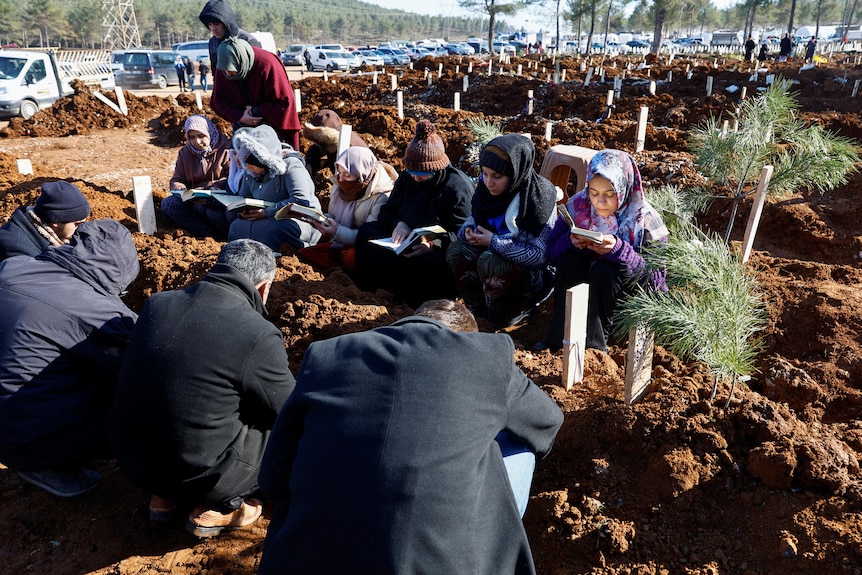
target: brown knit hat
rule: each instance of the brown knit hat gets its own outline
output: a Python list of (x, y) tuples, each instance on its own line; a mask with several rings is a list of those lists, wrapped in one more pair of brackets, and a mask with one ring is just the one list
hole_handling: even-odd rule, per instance
[(418, 172), (432, 172), (442, 170), (449, 166), (450, 161), (446, 153), (443, 141), (437, 133), (434, 125), (429, 120), (422, 120), (417, 123), (415, 136), (405, 151), (403, 162), (406, 170)]

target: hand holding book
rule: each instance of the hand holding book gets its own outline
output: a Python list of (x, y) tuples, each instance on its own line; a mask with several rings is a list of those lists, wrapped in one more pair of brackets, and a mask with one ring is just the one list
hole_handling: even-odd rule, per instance
[(558, 204), (557, 209), (560, 216), (566, 221), (570, 228), (570, 233), (581, 238), (588, 240), (594, 244), (600, 245), (604, 244), (604, 234), (600, 231), (581, 228), (575, 225), (575, 224), (565, 205)]

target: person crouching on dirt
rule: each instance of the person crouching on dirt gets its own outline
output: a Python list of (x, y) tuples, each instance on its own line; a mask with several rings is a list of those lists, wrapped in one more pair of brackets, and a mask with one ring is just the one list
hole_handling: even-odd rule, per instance
[[(297, 249), (316, 244), (320, 237), (320, 232), (307, 222), (293, 219), (275, 219), (275, 213), (289, 203), (298, 204), (320, 210), (322, 206), (315, 194), (314, 184), (305, 168), (301, 155), (289, 146), (279, 141), (275, 131), (271, 126), (263, 124), (255, 128), (241, 128), (234, 133), (233, 142), (236, 158), (231, 170), (237, 170), (242, 166), (236, 190), (240, 196), (270, 202), (268, 207), (247, 209), (237, 213), (229, 228), (228, 239), (250, 238), (261, 242), (277, 251), (285, 243)], [(234, 178), (229, 175), (229, 181), (234, 182)]]
[(140, 272), (138, 257), (130, 231), (117, 221), (105, 219), (82, 223), (67, 244), (49, 246), (38, 256), (16, 256), (0, 262), (0, 370), (0, 461), (28, 482), (60, 497), (74, 497), (95, 488), (101, 478), (97, 472), (83, 468), (91, 460), (111, 458), (105, 424), (121, 364), (137, 315), (122, 302), (121, 295)]
[(299, 255), (324, 267), (340, 266), (349, 273), (355, 270), (355, 245), (358, 227), (365, 223), (376, 221), (381, 208), (387, 201), (398, 175), (393, 167), (377, 159), (368, 147), (352, 146), (343, 151), (335, 163), (336, 172), (330, 179), (332, 185), (326, 223), (311, 222), (322, 235), (319, 244), (298, 250)]
[[(220, 132), (210, 119), (202, 115), (196, 114), (187, 118), (183, 128), (186, 138), (186, 144), (178, 153), (174, 172), (170, 182), (171, 192), (199, 188), (215, 190), (226, 190), (231, 160), (229, 150), (231, 140)], [(212, 198), (195, 199), (184, 201), (181, 196), (172, 193), (160, 202), (160, 208), (163, 214), (179, 227), (187, 230), (196, 237), (213, 237), (221, 240), (226, 239), (229, 225), (224, 206)]]
[(659, 213), (645, 199), (640, 174), (634, 159), (624, 151), (607, 149), (599, 152), (591, 160), (587, 171), (585, 188), (570, 198), (565, 207), (576, 227), (603, 232), (601, 244), (572, 233), (571, 221), (564, 217), (558, 218), (547, 239), (546, 259), (557, 267), (554, 285), (554, 311), (545, 341), (537, 345), (537, 349), (559, 350), (563, 344), (566, 309), (566, 289), (581, 283), (589, 283), (586, 347), (606, 352), (613, 324), (613, 314), (619, 299), (624, 296), (626, 279), (644, 279), (653, 290), (666, 291), (664, 272), (653, 272), (644, 278), (645, 261), (640, 253), (644, 245), (654, 241), (666, 241), (668, 232)]
[[(321, 109), (313, 117), (311, 121), (304, 124), (302, 135), (312, 143), (305, 151), (305, 160), (308, 171), (312, 177), (324, 167), (334, 171), (335, 162), (337, 154), (339, 137), (343, 121), (335, 111), (327, 109)], [(366, 142), (355, 132), (351, 131), (350, 146), (368, 147)]]
[(446, 257), (465, 304), (478, 317), (487, 317), (496, 330), (519, 323), (535, 310), (551, 294), (553, 275), (545, 259), (546, 238), (556, 219), (556, 187), (534, 170), (535, 149), (530, 139), (517, 134), (507, 134), (495, 138), (486, 144), (479, 156), (481, 176), (472, 199), (472, 212), (447, 250)]
[(13, 256), (20, 255), (36, 256), (49, 246), (59, 246), (69, 242), (78, 227), (86, 220), (90, 213), (89, 202), (75, 185), (62, 180), (42, 184), (40, 195), (33, 206), (22, 206), (16, 209), (10, 218), (0, 229), (0, 261)]
[[(353, 275), (356, 286), (365, 291), (373, 291), (379, 288), (389, 291), (397, 301), (405, 303), (415, 309), (425, 301), (442, 298), (452, 299), (458, 296), (457, 287), (445, 258), (446, 250), (469, 215), (474, 184), (466, 174), (451, 164), (443, 140), (429, 120), (421, 120), (417, 123), (415, 136), (405, 150), (403, 161), (406, 171), (400, 174), (386, 204), (381, 207), (377, 221), (364, 223), (358, 230), (356, 242), (356, 270)], [(445, 236), (432, 241), (427, 238), (398, 255), (391, 249), (374, 244), (371, 240), (386, 238), (399, 245), (416, 228), (435, 225), (444, 228)]]
[(295, 389), (276, 419), (259, 474), (261, 490), (275, 505), (263, 549), (258, 575), (326, 573), (521, 575), (536, 574), (533, 559), (521, 519), (527, 506), (535, 462), (549, 453), (564, 417), (558, 406), (518, 368), (514, 361), (514, 344), (507, 334), (479, 333), (475, 319), (462, 304), (447, 300), (427, 301), (411, 316), (384, 327), (313, 342), (307, 350)]
[(225, 243), (214, 265), (200, 281), (185, 289), (154, 294), (146, 301), (124, 357), (108, 425), (110, 440), (121, 469), (133, 482), (150, 493), (150, 520), (162, 523), (182, 518), (189, 509), (187, 530), (200, 537), (217, 536), (221, 531), (249, 526), (260, 517), (263, 506), (258, 493), (258, 470), (275, 418), (295, 386), (280, 330), (265, 318), (265, 306), (276, 268), (275, 253), (259, 242), (246, 239)]

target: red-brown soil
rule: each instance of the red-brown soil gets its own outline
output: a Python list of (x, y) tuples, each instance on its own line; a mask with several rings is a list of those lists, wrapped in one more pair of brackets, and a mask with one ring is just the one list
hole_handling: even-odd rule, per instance
[[(728, 411), (723, 410), (730, 388), (720, 384), (715, 400), (708, 399), (713, 380), (706, 368), (656, 349), (650, 391), (640, 403), (628, 407), (623, 403), (624, 349), (614, 347), (610, 355), (588, 351), (585, 380), (568, 393), (560, 385), (562, 356), (529, 351), (545, 331), (551, 302), (526, 323), (511, 330), (519, 366), (559, 404), (567, 415), (552, 454), (538, 466), (525, 523), (539, 573), (609, 575), (783, 575), (862, 574), (862, 356), (862, 223), (862, 176), (857, 172), (847, 184), (825, 194), (801, 193), (767, 203), (751, 263), (768, 304), (769, 323), (761, 335), (763, 350), (754, 379), (737, 389)], [(647, 185), (702, 183), (686, 146), (687, 129), (711, 115), (732, 113), (739, 97), (724, 90), (730, 85), (745, 86), (751, 96), (765, 81), (749, 82), (750, 67), (737, 61), (690, 60), (654, 61), (643, 70), (633, 61), (611, 119), (597, 124), (612, 78), (628, 66), (625, 59), (604, 61), (608, 83), (583, 87), (584, 74), (575, 60), (564, 60), (565, 83), (547, 83), (554, 65), (550, 60), (521, 59), (490, 76), (477, 66), (457, 113), (451, 107), (468, 62), (449, 57), (442, 77), (429, 87), (422, 69), (437, 70), (437, 61), (424, 61), (398, 79), (403, 90), (405, 119), (398, 120), (388, 78), (307, 78), (293, 84), (301, 90), (304, 122), (319, 108), (333, 108), (366, 140), (379, 157), (397, 166), (419, 118), (435, 121), (454, 163), (476, 174), (464, 154), (472, 140), (464, 121), (479, 114), (502, 125), (504, 131), (532, 133), (538, 149), (538, 168), (548, 147), (559, 143), (633, 150), (638, 108), (651, 107), (645, 152), (635, 154)], [(105, 478), (94, 492), (72, 500), (57, 500), (0, 466), (0, 574), (255, 574), (268, 521), (262, 519), (251, 529), (200, 542), (178, 527), (155, 531), (147, 521), (148, 494), (128, 483), (111, 460), (96, 466)], [(117, 115), (83, 90), (28, 121), (13, 120), (0, 134), (0, 222), (20, 204), (32, 202), (45, 179), (65, 178), (79, 186), (92, 203), (94, 218), (114, 217), (136, 231), (131, 176), (151, 175), (157, 200), (163, 197), (182, 138), (182, 121), (196, 111), (193, 97), (127, 96), (129, 117)], [(341, 272), (312, 269), (285, 246), (268, 306), (271, 320), (282, 330), (294, 371), (311, 341), (384, 325), (411, 312), (382, 291), (364, 294)], [(221, 244), (189, 237), (159, 216), (159, 230), (153, 237), (135, 233), (142, 269), (126, 300), (137, 311), (150, 294), (194, 283), (212, 264)], [(862, 67), (836, 57), (829, 64), (800, 72), (798, 62), (770, 66), (770, 71), (796, 80), (802, 118), (862, 141), (862, 98), (850, 99), (853, 83), (862, 77)], [(702, 219), (703, 227), (723, 231), (730, 203), (720, 201)], [(18, 175), (15, 159), (31, 158), (35, 175)], [(738, 243), (750, 204), (745, 204), (734, 229)], [(672, 69), (673, 82), (658, 81), (656, 97), (648, 94), (648, 79), (666, 79)], [(325, 207), (328, 190), (324, 173), (316, 179)], [(525, 115), (528, 89), (534, 92), (534, 115)], [(554, 122), (552, 141), (542, 139), (548, 120)], [(706, 97), (706, 76), (714, 76), (713, 96)]]

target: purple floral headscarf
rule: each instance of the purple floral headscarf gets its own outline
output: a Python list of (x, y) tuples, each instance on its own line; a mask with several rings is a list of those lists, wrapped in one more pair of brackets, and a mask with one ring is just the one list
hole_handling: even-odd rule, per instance
[[(567, 208), (577, 226), (619, 236), (636, 248), (640, 247), (644, 234), (646, 220), (662, 222), (656, 211), (645, 199), (640, 173), (634, 159), (626, 152), (613, 149), (606, 149), (597, 153), (592, 159), (588, 168), (585, 187), (568, 201)], [(603, 218), (593, 209), (588, 192), (589, 183), (595, 175), (603, 176), (610, 181), (617, 196), (619, 206), (613, 215)]]

